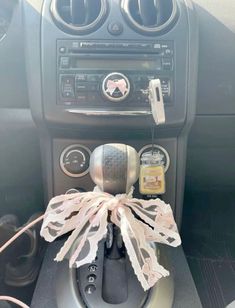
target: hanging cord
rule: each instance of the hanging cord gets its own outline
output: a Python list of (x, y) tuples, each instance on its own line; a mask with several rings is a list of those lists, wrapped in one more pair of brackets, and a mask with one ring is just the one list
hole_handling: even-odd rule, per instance
[(156, 125), (153, 119), (151, 121), (150, 132), (151, 130), (151, 143), (152, 148), (151, 150), (153, 156), (154, 151), (154, 147), (156, 135), (156, 131), (155, 128), (156, 130)]
[(0, 296), (0, 301), (8, 301), (13, 303), (23, 308), (30, 308), (30, 307), (19, 300), (15, 298), (8, 296)]
[(34, 220), (30, 223), (24, 227), (11, 238), (2, 246), (0, 248), (0, 253), (1, 253), (9, 246), (20, 236), (26, 231), (32, 227), (39, 222), (43, 220), (44, 216), (45, 215), (41, 215), (41, 216)]
[[(30, 223), (24, 227), (11, 238), (2, 246), (0, 248), (0, 254), (6, 249), (19, 237), (26, 231), (31, 228), (36, 224), (44, 219), (44, 215), (41, 215), (41, 216), (37, 218)], [(13, 303), (23, 308), (30, 308), (30, 307), (19, 300), (15, 298), (8, 296), (0, 296), (0, 301), (8, 301)]]
[(155, 133), (155, 125), (153, 124), (151, 128), (151, 137), (152, 151), (152, 156), (154, 153), (154, 147)]

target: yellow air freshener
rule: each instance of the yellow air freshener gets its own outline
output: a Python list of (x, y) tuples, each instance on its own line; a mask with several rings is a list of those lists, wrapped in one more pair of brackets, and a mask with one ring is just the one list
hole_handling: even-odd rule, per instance
[(146, 195), (160, 195), (164, 194), (166, 190), (165, 179), (165, 171), (163, 161), (163, 155), (157, 152), (147, 152), (142, 155), (141, 160), (140, 174), (139, 181), (139, 190), (141, 194)]

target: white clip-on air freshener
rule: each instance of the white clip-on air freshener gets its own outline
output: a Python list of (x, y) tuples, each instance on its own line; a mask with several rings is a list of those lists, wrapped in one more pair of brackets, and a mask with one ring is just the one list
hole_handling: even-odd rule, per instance
[(154, 120), (156, 124), (157, 125), (164, 124), (165, 122), (165, 112), (163, 96), (162, 91), (161, 83), (160, 79), (154, 79), (149, 81), (149, 100), (151, 105), (151, 109)]

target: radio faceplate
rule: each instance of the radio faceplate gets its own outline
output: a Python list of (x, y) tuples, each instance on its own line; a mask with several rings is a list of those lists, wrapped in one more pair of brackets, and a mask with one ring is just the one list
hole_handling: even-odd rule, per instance
[[(165, 104), (173, 104), (174, 86), (174, 53), (173, 42), (138, 43), (118, 42), (120, 43), (102, 42), (90, 42), (67, 40), (59, 40), (57, 43), (57, 104), (67, 106), (75, 106), (83, 108), (105, 108), (126, 109), (130, 108), (149, 109), (148, 92), (147, 92), (149, 80), (159, 78), (161, 79), (164, 101)], [(117, 82), (125, 80), (128, 90), (128, 95), (124, 95), (124, 99), (116, 99), (118, 96), (118, 88), (113, 90), (114, 99), (109, 98), (104, 89), (104, 84), (110, 76), (115, 76), (115, 74), (122, 77), (115, 79), (108, 80), (108, 82)], [(119, 49), (120, 53), (116, 54)]]

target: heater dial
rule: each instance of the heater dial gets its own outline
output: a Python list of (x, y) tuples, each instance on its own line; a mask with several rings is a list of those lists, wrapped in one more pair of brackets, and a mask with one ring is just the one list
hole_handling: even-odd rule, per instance
[(60, 166), (63, 172), (67, 175), (71, 177), (79, 177), (83, 176), (88, 173), (89, 169), (90, 154), (91, 154), (90, 150), (86, 147), (81, 145), (72, 145), (66, 148), (65, 148), (61, 155), (60, 160)]

